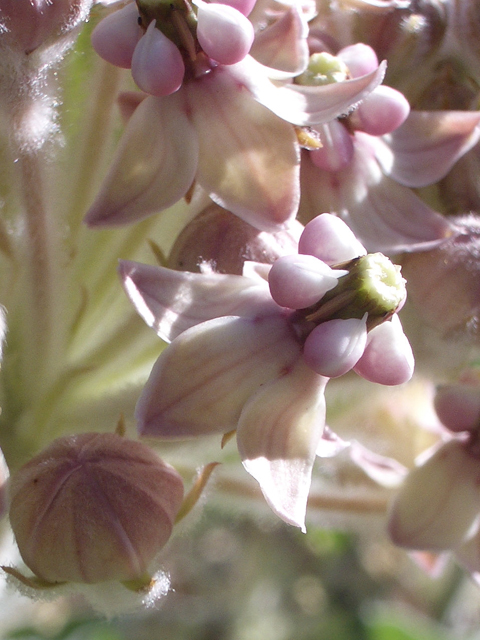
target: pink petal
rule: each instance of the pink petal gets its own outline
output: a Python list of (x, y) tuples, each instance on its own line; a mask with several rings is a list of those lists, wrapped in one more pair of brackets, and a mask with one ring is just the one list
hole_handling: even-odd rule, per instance
[(120, 261), (119, 273), (126, 292), (140, 316), (144, 319), (148, 326), (152, 327), (163, 340), (169, 342), (189, 328), (211, 319), (223, 316), (250, 316), (271, 315), (280, 311), (269, 295), (268, 285), (265, 281), (234, 275), (190, 273), (125, 261)]
[(147, 98), (137, 107), (129, 121), (119, 145), (113, 162), (97, 197), (86, 216), (85, 221), (89, 226), (102, 226), (117, 225), (137, 221), (174, 204), (184, 195), (194, 180), (198, 158), (198, 143), (195, 129), (186, 114), (181, 92), (164, 98)]
[(247, 88), (258, 101), (284, 120), (300, 126), (314, 125), (328, 122), (341, 115), (350, 112), (354, 105), (363, 99), (377, 86), (381, 83), (385, 72), (385, 63), (381, 63), (376, 70), (364, 76), (343, 82), (319, 86), (306, 86), (294, 84), (288, 84), (276, 85), (265, 76), (265, 69), (250, 56), (246, 58), (232, 68), (232, 72), (241, 84)]
[(249, 400), (242, 411), (238, 425), (237, 437), (238, 447), (245, 468), (259, 483), (269, 505), (278, 516), (287, 522), (305, 531), (305, 513), (316, 449), (324, 427), (325, 411), (324, 391), (327, 380), (316, 375), (300, 360), (279, 377), (265, 385)]
[(164, 350), (155, 365), (139, 400), (136, 411), (139, 432), (143, 435), (156, 436), (167, 438), (179, 438), (217, 432), (227, 432), (236, 428), (244, 404), (258, 388), (287, 371), (300, 356), (300, 347), (292, 335), (288, 322), (282, 317), (273, 316), (260, 318), (243, 318), (233, 317), (219, 318), (203, 323), (185, 331)]
[(402, 384), (411, 379), (414, 369), (414, 356), (408, 339), (404, 333), (398, 316), (394, 315), (391, 320), (376, 327), (369, 332), (367, 345), (363, 354), (355, 366), (353, 371), (370, 381), (385, 385), (395, 385)]
[(292, 77), (301, 73), (307, 68), (309, 57), (309, 51), (307, 41), (308, 27), (303, 14), (299, 7), (295, 4), (284, 12), (278, 20), (257, 33), (250, 54), (259, 62), (269, 68), (287, 73)]
[(310, 216), (314, 217), (319, 210), (334, 212), (344, 220), (369, 252), (397, 253), (405, 251), (418, 251), (436, 247), (455, 232), (448, 220), (428, 207), (410, 190), (384, 175), (375, 157), (376, 145), (382, 140), (360, 132), (355, 132), (355, 156), (348, 167), (333, 174), (321, 171), (306, 156), (302, 161), (302, 201), (300, 207), (300, 218), (303, 222)]
[(292, 127), (273, 115), (269, 110), (258, 104), (230, 73), (231, 67), (220, 67), (200, 81), (189, 83), (185, 86), (188, 96), (192, 120), (196, 128), (200, 144), (199, 164), (197, 178), (198, 182), (217, 204), (231, 211), (252, 225), (263, 230), (278, 231), (279, 226), (292, 221), (296, 214), (299, 200), (299, 158), (297, 138)]
[(351, 445), (349, 452), (351, 458), (369, 477), (382, 486), (389, 488), (398, 487), (407, 475), (408, 469), (401, 464), (396, 460), (392, 458), (378, 454), (372, 451), (355, 441)]
[(378, 158), (385, 172), (400, 183), (410, 187), (422, 187), (436, 182), (446, 175), (458, 159), (473, 147), (480, 138), (480, 112), (447, 111), (427, 112), (413, 111), (401, 127), (386, 137), (390, 152), (379, 153)]

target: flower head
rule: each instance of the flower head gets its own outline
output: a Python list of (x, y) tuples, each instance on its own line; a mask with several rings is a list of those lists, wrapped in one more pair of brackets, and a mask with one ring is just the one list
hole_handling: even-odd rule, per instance
[[(138, 106), (130, 119), (109, 172), (97, 197), (86, 216), (86, 222), (93, 226), (116, 225), (135, 221), (167, 208), (189, 193), (193, 185), (201, 186), (215, 202), (262, 230), (275, 231), (291, 222), (297, 213), (299, 201), (299, 145), (296, 128), (328, 121), (348, 111), (374, 89), (383, 79), (384, 65), (377, 65), (365, 75), (324, 86), (304, 86), (293, 82), (291, 74), (274, 83), (275, 69), (267, 68), (248, 55), (246, 45), (237, 57), (227, 59), (209, 48), (214, 45), (223, 48), (237, 40), (219, 36), (217, 25), (213, 29), (215, 37), (200, 37), (203, 12), (234, 12), (239, 24), (250, 23), (242, 13), (224, 5), (199, 3), (198, 14), (185, 13), (185, 9), (171, 9), (171, 15), (163, 15), (160, 10), (170, 11), (162, 2), (152, 2), (145, 24), (143, 4), (138, 5), (146, 33), (139, 38), (138, 14), (132, 4), (107, 18), (97, 26), (93, 40), (98, 53), (119, 66), (131, 66), (134, 79), (149, 96)], [(296, 29), (294, 34), (295, 41), (306, 43), (306, 29)], [(279, 48), (291, 34), (280, 30), (277, 35)]]
[[(480, 116), (478, 112), (447, 111), (410, 111), (410, 104), (398, 90), (382, 85), (374, 89), (369, 96), (348, 115), (317, 126), (322, 145), (319, 149), (302, 152), (302, 197), (298, 216), (304, 222), (314, 217), (319, 209), (335, 212), (344, 219), (370, 251), (378, 250), (389, 254), (404, 251), (416, 251), (436, 246), (456, 232), (447, 220), (425, 204), (410, 188), (431, 185), (445, 176), (457, 160), (477, 143), (480, 133)], [(371, 48), (362, 43), (341, 49), (335, 59), (347, 66), (349, 72), (353, 77), (377, 65), (376, 55)]]
[[(321, 306), (322, 300), (350, 277), (349, 269), (333, 269), (312, 254), (280, 257), (270, 270), (270, 287), (262, 278), (217, 274), (196, 274), (121, 262), (120, 273), (127, 293), (139, 312), (161, 337), (171, 342), (158, 359), (137, 405), (136, 414), (140, 434), (168, 438), (179, 438), (236, 431), (238, 447), (245, 469), (257, 479), (270, 506), (284, 520), (303, 528), (312, 467), (324, 426), (325, 408), (323, 392), (329, 375), (340, 375), (356, 365), (360, 374), (381, 383), (397, 384), (410, 378), (413, 368), (413, 360), (399, 322), (387, 338), (376, 333), (381, 327), (372, 328), (367, 337), (367, 320), (376, 310), (357, 309), (351, 295), (339, 294)], [(313, 241), (310, 232), (318, 237), (320, 225), (324, 230), (325, 245), (317, 244), (317, 255), (338, 259), (356, 256), (359, 244), (345, 224), (332, 216), (325, 214), (305, 227), (299, 246), (307, 246)], [(327, 336), (312, 337), (317, 328), (336, 326), (346, 322)], [(397, 298), (387, 317), (393, 314), (398, 304)], [(315, 309), (304, 307), (315, 299)], [(325, 348), (332, 344), (335, 355)], [(379, 353), (383, 345), (383, 364)]]

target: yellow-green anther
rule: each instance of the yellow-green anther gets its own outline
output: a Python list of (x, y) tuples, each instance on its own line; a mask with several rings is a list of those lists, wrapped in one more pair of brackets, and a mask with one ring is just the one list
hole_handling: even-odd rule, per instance
[(341, 82), (349, 78), (349, 70), (345, 63), (340, 59), (326, 52), (312, 54), (310, 57), (308, 67), (303, 73), (296, 77), (297, 84), (316, 86)]

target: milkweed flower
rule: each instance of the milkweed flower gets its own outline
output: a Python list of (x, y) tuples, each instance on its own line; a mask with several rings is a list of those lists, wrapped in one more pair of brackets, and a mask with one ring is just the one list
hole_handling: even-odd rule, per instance
[[(314, 217), (319, 209), (333, 211), (345, 220), (369, 250), (394, 253), (432, 248), (453, 234), (454, 230), (448, 221), (424, 203), (411, 189), (432, 184), (443, 178), (457, 161), (478, 142), (480, 135), (480, 116), (478, 112), (454, 111), (410, 111), (410, 105), (399, 91), (383, 85), (378, 87), (353, 111), (345, 118), (335, 119), (318, 127), (322, 146), (319, 150), (303, 151), (301, 170), (302, 197), (300, 203), (299, 218), (304, 222)], [(346, 65), (352, 77), (374, 67), (378, 62), (373, 49), (363, 44), (355, 44), (340, 50), (335, 59)]]
[[(325, 213), (307, 225), (299, 241), (300, 252), (314, 246), (315, 253), (284, 256), (275, 262), (269, 274), (270, 285), (246, 264), (244, 276), (181, 272), (129, 262), (121, 262), (120, 273), (126, 292), (142, 317), (169, 344), (157, 361), (137, 405), (136, 416), (140, 434), (170, 439), (236, 431), (238, 449), (245, 468), (258, 482), (269, 505), (282, 519), (303, 529), (312, 468), (324, 427), (325, 410), (324, 391), (329, 376), (342, 374), (355, 366), (359, 374), (384, 384), (397, 384), (410, 379), (413, 369), (413, 358), (399, 323), (393, 325), (390, 319), (403, 301), (405, 293), (403, 281), (393, 265), (373, 276), (379, 286), (361, 294), (358, 277), (366, 284), (370, 275), (355, 276), (355, 264), (370, 260), (352, 233), (342, 221)], [(388, 338), (379, 334), (383, 320), (394, 327)], [(317, 329), (329, 325), (335, 328), (325, 336), (312, 337)], [(382, 343), (383, 359), (378, 349)]]
[[(85, 219), (90, 226), (118, 225), (136, 221), (167, 208), (186, 195), (195, 183), (203, 188), (215, 202), (262, 230), (275, 231), (291, 222), (297, 213), (300, 196), (299, 170), (300, 146), (295, 128), (328, 121), (349, 110), (373, 90), (383, 79), (384, 64), (359, 77), (321, 87), (303, 86), (292, 81), (292, 76), (275, 81), (269, 77), (276, 72), (264, 66), (248, 55), (230, 65), (211, 57), (199, 42), (200, 14), (196, 26), (187, 28), (189, 36), (182, 35), (181, 46), (172, 41), (167, 45), (170, 33), (164, 34), (173, 19), (189, 25), (198, 18), (179, 9), (164, 18), (155, 17), (156, 25), (152, 27), (153, 8), (145, 9), (148, 22), (146, 33), (139, 40), (136, 7), (131, 3), (124, 10), (126, 19), (109, 16), (115, 23), (111, 29), (98, 25), (99, 35), (93, 39), (98, 52), (107, 59), (122, 66), (132, 65), (132, 71), (145, 91), (152, 93), (139, 104), (129, 121), (110, 169)], [(148, 82), (157, 82), (165, 69), (165, 60), (167, 69), (179, 68), (174, 81), (162, 95)], [(125, 41), (135, 45), (131, 61), (125, 51)], [(306, 31), (296, 30), (296, 40), (306, 41)], [(167, 56), (157, 54), (165, 45), (170, 52)], [(139, 3), (140, 18), (145, 22), (143, 5)], [(280, 47), (285, 36), (282, 30), (278, 35)], [(135, 55), (139, 46), (143, 47), (137, 63)], [(180, 67), (179, 50), (186, 72)], [(148, 48), (145, 38), (153, 40)], [(237, 11), (243, 22), (248, 19)]]

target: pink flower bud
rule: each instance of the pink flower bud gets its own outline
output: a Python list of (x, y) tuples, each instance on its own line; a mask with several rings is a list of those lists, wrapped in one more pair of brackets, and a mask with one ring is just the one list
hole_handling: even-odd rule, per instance
[(346, 373), (354, 367), (365, 350), (367, 338), (366, 317), (362, 319), (336, 319), (327, 321), (314, 328), (308, 336), (304, 345), (304, 358), (307, 365), (320, 375), (327, 377), (337, 377)]
[(183, 81), (185, 67), (182, 56), (176, 45), (159, 30), (155, 27), (155, 23), (153, 20), (148, 27), (146, 33), (139, 41), (134, 51), (131, 64), (132, 77), (139, 88), (148, 93), (155, 96), (164, 96), (172, 94), (179, 89)]
[(245, 16), (249, 15), (255, 6), (257, 0), (215, 0), (221, 4), (229, 5), (234, 8), (240, 12)]
[(309, 222), (306, 226), (299, 240), (299, 253), (313, 255), (330, 265), (350, 260), (361, 255), (366, 255), (366, 251), (350, 229), (341, 219), (333, 215), (326, 213), (318, 216)]
[(396, 385), (405, 383), (412, 377), (415, 363), (413, 353), (408, 339), (404, 333), (398, 316), (394, 315), (390, 320), (372, 329), (368, 335), (367, 345), (363, 354), (354, 368), (355, 372), (370, 381), (385, 385)]
[(322, 147), (310, 152), (310, 157), (313, 163), (321, 169), (332, 172), (340, 170), (348, 166), (353, 157), (354, 151), (354, 146), (352, 137), (343, 124), (336, 119), (326, 124), (318, 127), (321, 137)]
[(457, 440), (451, 440), (441, 447), (423, 464), (410, 472), (392, 505), (389, 522), (389, 533), (395, 544), (412, 549), (421, 549), (437, 551), (453, 549), (475, 533), (472, 529), (478, 520), (480, 509), (480, 468), (478, 458), (470, 454), (465, 445)]
[(366, 98), (350, 116), (350, 123), (355, 129), (363, 131), (368, 134), (375, 136), (381, 136), (391, 132), (398, 128), (404, 122), (408, 116), (410, 111), (410, 107), (409, 103), (402, 93), (390, 87), (384, 85), (380, 85)]
[(168, 257), (168, 267), (178, 270), (194, 272), (200, 271), (200, 265), (207, 263), (218, 273), (242, 275), (245, 262), (250, 261), (267, 264), (271, 264), (280, 256), (293, 253), (297, 249), (299, 236), (304, 227), (297, 221), (293, 221), (288, 229), (272, 233), (260, 231), (232, 213), (215, 204), (211, 204), (190, 222), (179, 235)]
[(65, 582), (95, 583), (110, 580), (126, 581), (142, 579), (148, 571), (149, 566), (171, 535), (175, 517), (183, 499), (183, 484), (178, 472), (157, 457), (153, 451), (143, 444), (123, 438), (115, 434), (86, 433), (57, 439), (20, 469), (11, 480), (10, 521), (24, 562), (38, 578), (50, 583)]
[(438, 387), (434, 402), (435, 409), (440, 420), (447, 428), (454, 432), (472, 431), (480, 429), (480, 386), (476, 385), (456, 384), (451, 384)]
[(95, 28), (92, 33), (91, 38), (92, 45), (98, 55), (108, 62), (116, 66), (123, 68), (130, 68), (132, 63), (132, 57), (137, 44), (144, 33), (138, 23), (138, 10), (135, 3), (131, 3), (123, 8), (111, 14), (102, 20)]
[(355, 43), (357, 44), (350, 45), (340, 50), (337, 55), (346, 65), (352, 78), (356, 78), (369, 73), (378, 67), (378, 59), (374, 49), (368, 45), (361, 43)]
[(281, 257), (274, 263), (269, 274), (269, 283), (271, 295), (278, 305), (294, 309), (300, 309), (308, 307), (319, 301), (325, 293), (336, 286), (339, 276), (344, 275), (346, 271), (334, 271), (325, 263), (312, 255), (295, 254)]
[(29, 54), (50, 38), (60, 36), (75, 26), (78, 20), (82, 18), (91, 4), (90, 0), (0, 0), (0, 39), (11, 47)]
[(211, 58), (221, 64), (229, 65), (237, 63), (246, 57), (252, 45), (254, 38), (254, 31), (252, 23), (238, 10), (226, 4), (214, 3), (207, 3), (202, 0), (195, 0), (198, 10), (197, 38), (204, 52)]

